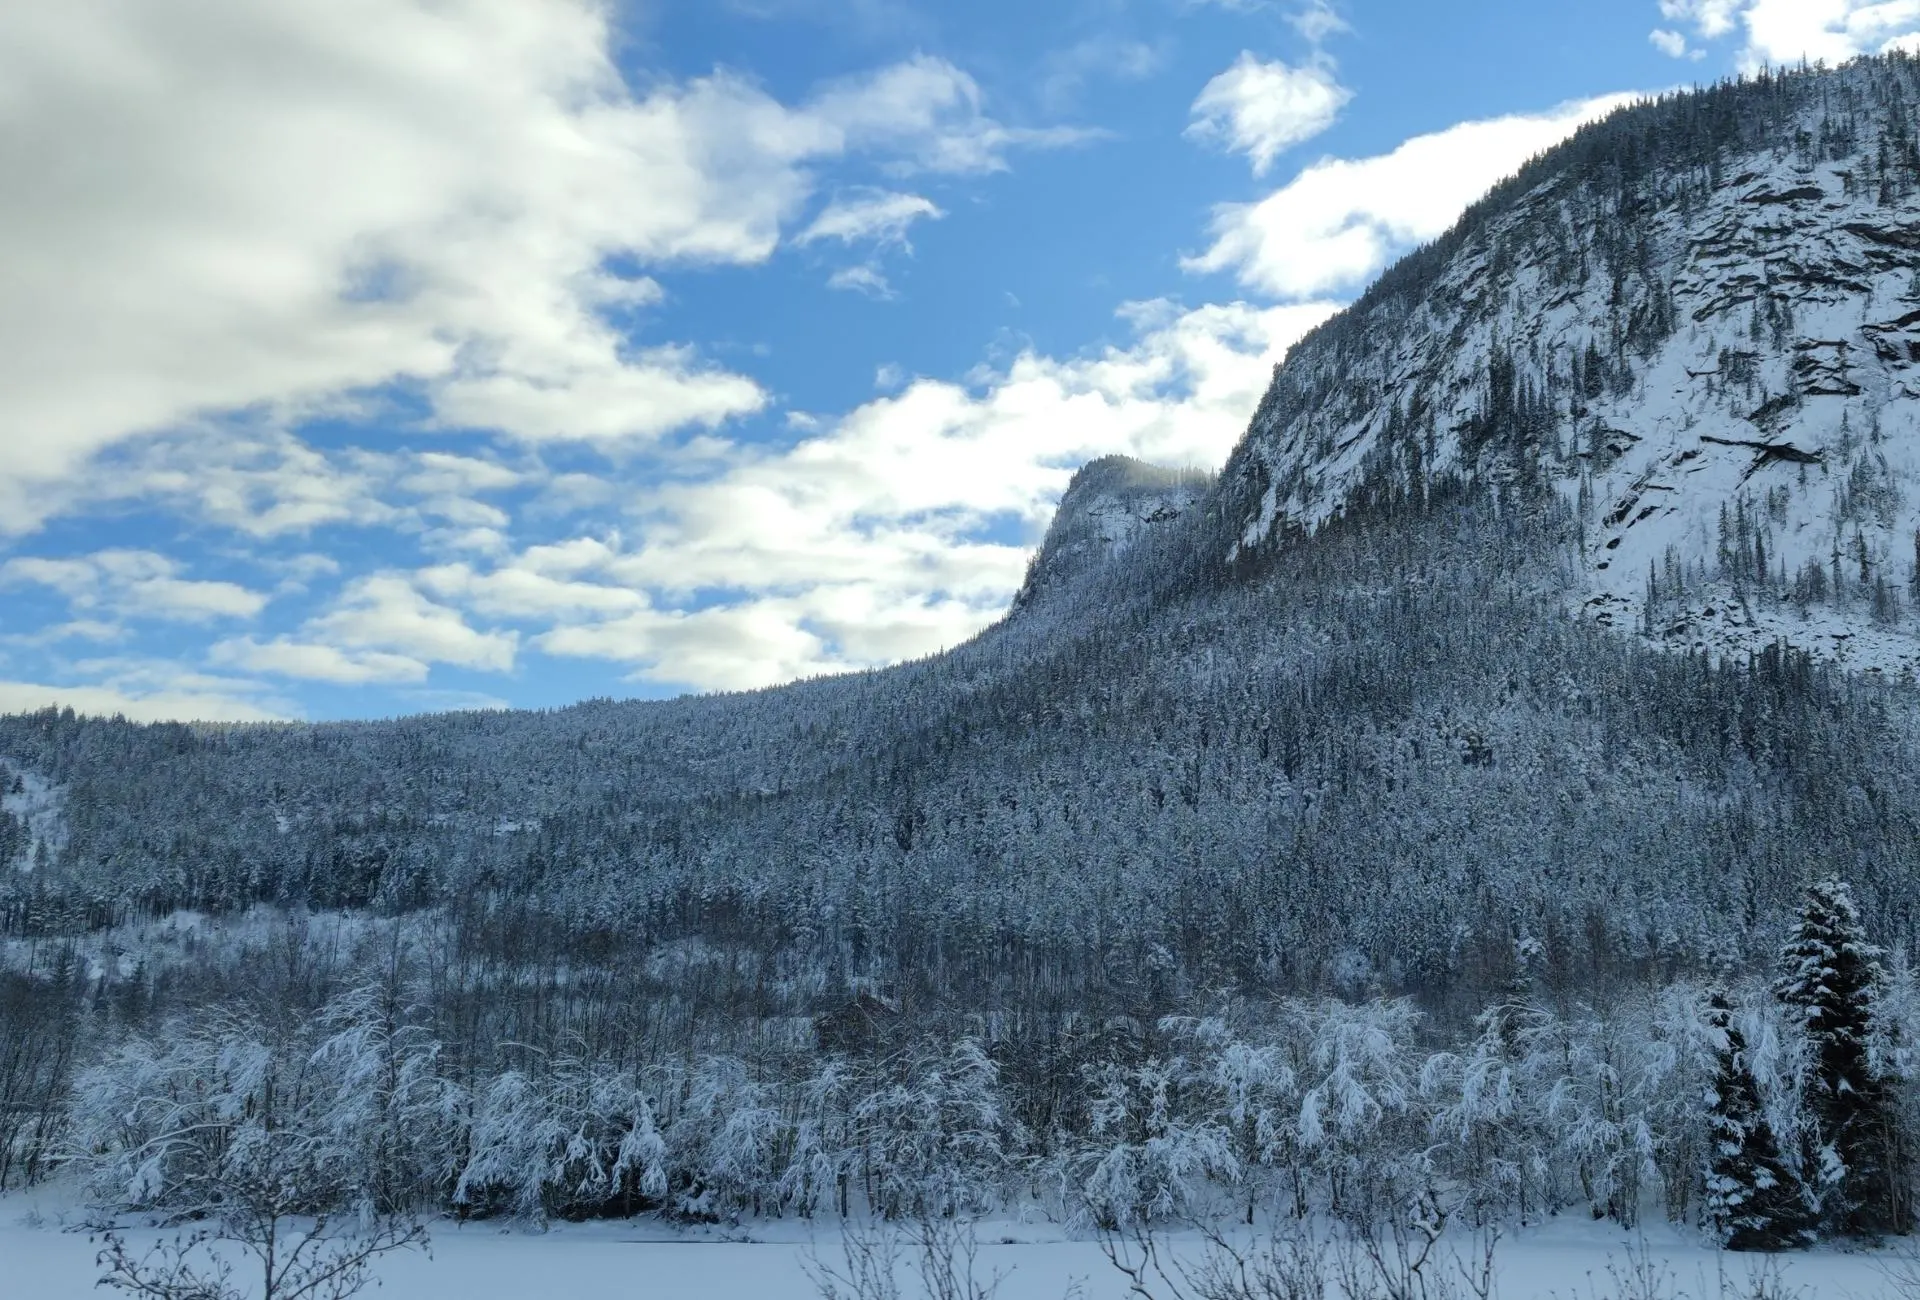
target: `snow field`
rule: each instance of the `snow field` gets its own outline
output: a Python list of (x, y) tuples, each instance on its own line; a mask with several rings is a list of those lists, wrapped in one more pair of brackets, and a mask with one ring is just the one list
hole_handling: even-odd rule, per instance
[[(584, 1297), (607, 1300), (811, 1300), (820, 1294), (807, 1273), (810, 1257), (834, 1266), (842, 1261), (839, 1223), (755, 1222), (736, 1229), (685, 1229), (645, 1220), (557, 1225), (544, 1232), (524, 1226), (442, 1220), (432, 1224), (431, 1257), (412, 1252), (389, 1256), (377, 1266), (380, 1300), (538, 1300)], [(1638, 1260), (1662, 1280), (1661, 1298), (1704, 1300), (1749, 1296), (1748, 1279), (1758, 1257), (1718, 1253), (1691, 1235), (1660, 1225), (1638, 1238), (1609, 1225), (1567, 1219), (1512, 1233), (1500, 1241), (1497, 1258), (1499, 1300), (1637, 1300), (1645, 1294), (1629, 1282)], [(1104, 1259), (1097, 1241), (1070, 1236), (1054, 1225), (1008, 1220), (979, 1223), (978, 1278), (1004, 1277), (995, 1300), (1125, 1300), (1128, 1282)], [(0, 1198), (0, 1300), (98, 1300), (93, 1242), (60, 1224), (79, 1220), (77, 1211), (40, 1209), (33, 1192)], [(1888, 1254), (1824, 1249), (1780, 1257), (1785, 1297), (1892, 1300), (1905, 1295), (1883, 1272)], [(927, 1296), (903, 1251), (900, 1300), (924, 1300)], [(1197, 1258), (1203, 1244), (1191, 1233), (1174, 1237), (1181, 1258)], [(139, 1248), (167, 1234), (144, 1230), (127, 1236)]]

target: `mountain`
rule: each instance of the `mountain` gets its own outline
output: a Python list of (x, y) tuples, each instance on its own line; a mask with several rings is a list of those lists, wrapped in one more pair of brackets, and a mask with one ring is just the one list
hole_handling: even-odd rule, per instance
[(1074, 474), (1012, 607), (1017, 612), (1045, 599), (1050, 592), (1075, 583), (1088, 572), (1121, 558), (1145, 530), (1172, 523), (1203, 500), (1213, 476), (1196, 471), (1168, 469), (1116, 454), (1090, 462)]
[(1920, 941), (1920, 785), (1914, 693), (1897, 680), (1913, 658), (1913, 472), (1920, 445), (1908, 375), (1920, 164), (1912, 136), (1917, 64), (1895, 54), (1835, 70), (1773, 75), (1629, 108), (1536, 160), (1290, 353), (1217, 481), (1110, 457), (1078, 474), (1010, 616), (954, 652), (894, 668), (736, 696), (291, 727), (138, 726), (51, 711), (0, 719), (0, 770), (21, 777), (13, 870), (0, 872), (0, 929), (13, 936), (99, 934), (184, 907), (231, 914), (257, 902), (436, 920), (455, 947), (541, 970), (586, 960), (723, 992), (684, 1013), (703, 1024), (792, 1023), (858, 986), (923, 1007), (1035, 1025), (1086, 1015), (1158, 1013), (1237, 993), (1411, 992), (1439, 1015), (1469, 1016), (1526, 973), (1587, 997), (1648, 976), (1759, 959), (1810, 871), (1844, 872), (1883, 942)]
[(1438, 476), (1536, 479), (1574, 509), (1580, 532), (1571, 604), (1580, 616), (1668, 647), (1744, 654), (1780, 640), (1860, 669), (1910, 674), (1920, 655), (1910, 608), (1920, 584), (1920, 166), (1911, 63), (1865, 60), (1825, 75), (1773, 77), (1621, 111), (1508, 180), (1444, 239), (1390, 271), (1360, 303), (1294, 348), (1227, 471), (1245, 501), (1237, 547), (1255, 549), (1320, 526), (1370, 493), (1420, 491)]

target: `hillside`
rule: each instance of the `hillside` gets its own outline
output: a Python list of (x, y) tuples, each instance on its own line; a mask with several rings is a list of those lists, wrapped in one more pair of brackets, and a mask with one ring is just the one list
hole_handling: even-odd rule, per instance
[(1291, 353), (1218, 482), (1109, 458), (1077, 477), (1010, 617), (958, 651), (898, 668), (744, 695), (300, 727), (146, 727), (46, 713), (0, 720), (0, 764), (25, 779), (38, 819), (10, 833), (19, 865), (0, 881), (0, 921), (13, 934), (51, 934), (190, 908), (226, 912), (258, 901), (397, 911), (481, 905), (531, 910), (567, 932), (614, 933), (641, 947), (685, 940), (737, 944), (841, 986), (860, 979), (954, 1008), (1022, 1001), (1043, 986), (1101, 1006), (1224, 986), (1275, 991), (1377, 988), (1470, 1005), (1510, 972), (1516, 939), (1541, 943), (1576, 984), (1760, 951), (1809, 870), (1843, 865), (1889, 938), (1911, 936), (1917, 789), (1909, 691), (1845, 671), (1898, 672), (1915, 643), (1908, 599), (1920, 432), (1894, 332), (1920, 253), (1906, 250), (1920, 163), (1910, 135), (1916, 69), (1898, 56), (1833, 72), (1762, 79), (1626, 110), (1534, 163)]
[(1920, 161), (1913, 66), (1898, 60), (1858, 63), (1831, 75), (1771, 78), (1623, 112), (1534, 163), (1476, 208), (1452, 234), (1387, 274), (1358, 306), (1298, 345), (1275, 382), (1229, 472), (1245, 498), (1238, 546), (1253, 548), (1319, 525), (1369, 493), (1412, 490), (1439, 475), (1535, 479), (1566, 501), (1579, 527), (1572, 605), (1581, 617), (1671, 648), (1745, 654), (1780, 640), (1858, 669), (1910, 675), (1920, 651), (1908, 610), (1920, 588), (1920, 437)]

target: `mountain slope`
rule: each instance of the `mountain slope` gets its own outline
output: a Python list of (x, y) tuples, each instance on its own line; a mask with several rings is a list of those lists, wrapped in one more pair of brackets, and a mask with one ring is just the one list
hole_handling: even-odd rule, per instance
[(1209, 474), (1168, 469), (1116, 454), (1091, 461), (1074, 474), (1012, 607), (1017, 612), (1045, 599), (1057, 589), (1080, 580), (1089, 571), (1121, 558), (1146, 530), (1173, 522), (1203, 499), (1213, 480)]
[(1776, 77), (1624, 111), (1532, 165), (1479, 206), (1452, 235), (1389, 274), (1358, 306), (1294, 348), (1227, 474), (1240, 493), (1240, 549), (1270, 545), (1291, 531), (1312, 530), (1368, 493), (1416, 490), (1449, 473), (1484, 480), (1538, 477), (1568, 500), (1581, 526), (1576, 607), (1583, 616), (1669, 646), (1746, 653), (1779, 638), (1855, 667), (1908, 672), (1920, 657), (1910, 618), (1920, 504), (1920, 158), (1914, 134), (1920, 83), (1913, 61), (1895, 55), (1826, 74)]
[[(1765, 952), (1808, 871), (1844, 870), (1886, 941), (1920, 941), (1920, 788), (1912, 692), (1773, 645), (1764, 619), (1906, 644), (1905, 611), (1871, 612), (1910, 516), (1899, 483), (1913, 434), (1893, 355), (1801, 364), (1804, 329), (1885, 323), (1882, 298), (1819, 280), (1812, 251), (1778, 259), (1769, 223), (1795, 223), (1791, 251), (1857, 238), (1816, 266), (1865, 255), (1858, 204), (1809, 194), (1841, 183), (1826, 156), (1783, 190), (1752, 159), (1798, 178), (1801, 121), (1847, 121), (1850, 141), (1894, 139), (1913, 69), (1898, 58), (1731, 87), (1632, 110), (1545, 157), (1292, 353), (1222, 477), (1210, 487), (1123, 461), (1099, 462), (1077, 478), (1014, 614), (967, 645), (920, 663), (746, 695), (305, 727), (141, 727), (50, 712), (0, 719), (0, 762), (64, 819), (43, 867), (0, 873), (0, 931), (56, 935), (186, 907), (231, 910), (259, 901), (444, 916), (459, 941), (561, 963), (587, 949), (648, 971), (707, 961), (755, 1017), (810, 1013), (851, 986), (889, 988), (923, 1006), (1077, 1014), (1172, 1007), (1219, 994), (1400, 989), (1476, 1011), (1531, 952), (1570, 993)], [(1868, 572), (1801, 599), (1792, 586), (1841, 500), (1868, 549)], [(1757, 656), (1656, 653), (1642, 641), (1651, 609), (1657, 646), (1763, 646)], [(1909, 182), (1890, 171), (1878, 231), (1902, 229)], [(1773, 295), (1693, 316), (1761, 271)], [(1718, 501), (1729, 502), (1727, 556), (1718, 553)]]

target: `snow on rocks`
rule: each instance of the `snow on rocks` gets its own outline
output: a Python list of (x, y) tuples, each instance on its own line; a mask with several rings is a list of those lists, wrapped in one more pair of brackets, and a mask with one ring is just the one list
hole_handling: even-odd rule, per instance
[(1257, 548), (1291, 530), (1316, 530), (1372, 490), (1420, 490), (1448, 476), (1498, 480), (1534, 473), (1558, 489), (1581, 521), (1574, 612), (1668, 648), (1743, 654), (1780, 640), (1859, 669), (1911, 674), (1920, 658), (1914, 617), (1920, 506), (1920, 221), (1913, 216), (1916, 176), (1904, 105), (1912, 96), (1910, 65), (1880, 63), (1843, 69), (1825, 94), (1801, 94), (1791, 122), (1765, 136), (1799, 144), (1699, 158), (1657, 158), (1634, 180), (1575, 161), (1522, 174), (1519, 193), (1495, 199), (1434, 253), (1445, 260), (1424, 284), (1384, 285), (1289, 355), (1228, 474), (1253, 490), (1236, 551)]

